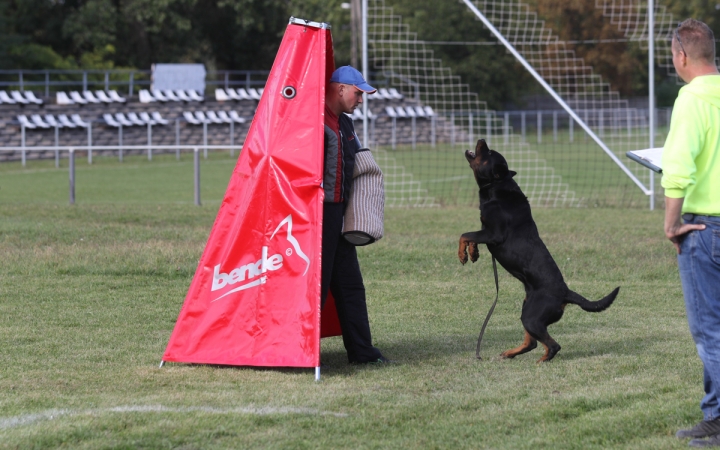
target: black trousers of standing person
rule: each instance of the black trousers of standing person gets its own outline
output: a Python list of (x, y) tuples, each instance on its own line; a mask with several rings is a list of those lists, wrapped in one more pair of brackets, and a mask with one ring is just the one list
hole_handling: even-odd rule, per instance
[(321, 303), (324, 308), (329, 290), (334, 297), (344, 343), (350, 363), (363, 363), (376, 360), (381, 356), (381, 352), (372, 345), (366, 302), (365, 290), (355, 246), (346, 241), (341, 235), (344, 215), (344, 203), (324, 203), (323, 216), (321, 293)]

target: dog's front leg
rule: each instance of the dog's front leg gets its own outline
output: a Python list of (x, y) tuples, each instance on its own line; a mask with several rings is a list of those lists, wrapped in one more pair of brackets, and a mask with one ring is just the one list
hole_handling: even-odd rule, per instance
[(479, 257), (479, 252), (477, 247), (477, 243), (482, 241), (482, 237), (483, 231), (465, 233), (461, 235), (459, 242), (458, 256), (460, 261), (463, 265), (468, 261), (468, 253), (472, 263), (476, 262)]

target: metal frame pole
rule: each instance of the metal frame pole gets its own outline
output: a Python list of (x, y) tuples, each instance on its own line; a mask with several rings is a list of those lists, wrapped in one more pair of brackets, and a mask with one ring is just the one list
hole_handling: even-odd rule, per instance
[(195, 147), (194, 149), (194, 201), (196, 206), (201, 206), (200, 191), (200, 167), (199, 148)]
[(148, 147), (147, 149), (148, 161), (152, 161), (152, 126), (148, 121), (147, 128), (147, 133)]
[(203, 137), (204, 155), (204, 159), (207, 159), (208, 155), (207, 142), (207, 122), (203, 122)]
[[(368, 53), (368, 23), (367, 19), (368, 9), (368, 0), (362, 0), (361, 10), (362, 30), (362, 73), (365, 80), (369, 80)], [(363, 104), (363, 139), (362, 144), (368, 146), (368, 94), (363, 94), (364, 99)]]
[(542, 111), (538, 110), (536, 113), (537, 138), (537, 142), (538, 144), (542, 143)]
[(24, 124), (21, 124), (21, 148), (22, 146), (21, 155), (21, 159), (22, 167), (26, 167), (26, 153), (25, 149), (26, 143), (26, 128)]
[(69, 151), (69, 203), (74, 206), (75, 203), (75, 152), (74, 148), (70, 148)]
[[(654, 112), (655, 108), (654, 67), (654, 40), (655, 36), (654, 25), (654, 0), (648, 0), (648, 41), (649, 46), (648, 53), (649, 95), (649, 148), (655, 148), (655, 116)], [(654, 178), (654, 172), (648, 168), (650, 180), (650, 210), (654, 210), (655, 199)]]
[(180, 147), (179, 149), (180, 141), (180, 129), (179, 131), (180, 124), (180, 120), (176, 118), (175, 125), (175, 143), (177, 147), (176, 148), (176, 160), (180, 161)]
[(234, 157), (234, 120), (232, 120), (229, 125), (230, 125), (230, 154), (231, 158)]
[(396, 117), (392, 117), (391, 144), (392, 150), (396, 149), (396, 132), (397, 134), (396, 126), (397, 124)]
[(92, 121), (90, 121), (87, 128), (88, 132), (88, 151), (87, 149), (88, 155), (88, 164), (92, 164)]
[(509, 134), (510, 124), (509, 113), (505, 111), (504, 115), (504, 119), (503, 134), (504, 139), (503, 140), (506, 145), (509, 143)]
[(436, 116), (434, 115), (430, 117), (431, 123), (431, 145), (433, 148), (436, 147), (437, 136), (436, 135)]
[(455, 116), (454, 112), (452, 113), (451, 114), (451, 146), (455, 146), (456, 142), (455, 141)]
[(490, 112), (486, 112), (486, 141), (490, 141), (492, 137), (492, 115)]
[(54, 137), (56, 150), (55, 151), (55, 167), (59, 169), (59, 126), (56, 125), (54, 128)]
[(411, 119), (412, 141), (411, 139), (412, 150), (413, 148), (413, 151), (416, 147), (416, 117), (412, 116)]
[(473, 123), (473, 114), (469, 113), (468, 119), (469, 131), (468, 135), (469, 139), (469, 145), (472, 149), (475, 146), (473, 140), (474, 142)]

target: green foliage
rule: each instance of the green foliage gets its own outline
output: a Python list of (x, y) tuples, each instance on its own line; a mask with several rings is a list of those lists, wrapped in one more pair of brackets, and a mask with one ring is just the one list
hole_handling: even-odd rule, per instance
[(331, 31), (333, 39), (334, 54), (337, 67), (350, 64), (350, 50), (351, 30), (350, 23), (351, 19), (350, 10), (341, 8), (341, 4), (350, 0), (290, 0), (289, 5), (289, 16), (321, 22), (329, 23), (332, 27)]
[(668, 78), (656, 86), (656, 102), (658, 107), (669, 107), (674, 105), (675, 100), (682, 85), (672, 78)]
[[(539, 85), (502, 46), (494, 45), (486, 46), (464, 45), (431, 45), (427, 47), (433, 51), (433, 56), (442, 60), (443, 64), (452, 69), (454, 75), (459, 75), (464, 82), (470, 84), (470, 90), (478, 93), (480, 99), (487, 102), (490, 108), (501, 109), (504, 102), (517, 101), (524, 92), (538, 90)], [(396, 12), (403, 17), (403, 23), (407, 24), (412, 32), (416, 32), (419, 39), (429, 41), (478, 42), (482, 41), (495, 42), (490, 33), (461, 2), (438, 2), (431, 0), (397, 0), (387, 4)]]
[[(0, 3), (0, 69), (138, 68), (147, 69), (155, 62), (203, 62), (209, 69), (266, 70), (270, 69), (290, 15), (332, 24), (337, 65), (350, 63), (350, 10), (341, 8), (341, 0), (5, 0)], [(492, 108), (501, 109), (506, 102), (517, 102), (527, 94), (541, 92), (540, 87), (500, 45), (429, 45), (434, 57), (440, 59)], [(496, 42), (460, 1), (439, 2), (432, 0), (393, 0), (385, 2), (425, 41)], [(628, 97), (647, 94), (647, 52), (636, 42), (584, 43), (572, 47), (615, 90)], [(616, 25), (602, 15), (593, 2), (572, 0), (527, 0), (527, 4), (563, 39), (581, 41), (623, 38)], [(690, 16), (702, 19), (720, 36), (720, 12), (714, 2), (669, 0), (662, 4), (680, 20)], [(658, 84), (666, 74), (656, 71)]]

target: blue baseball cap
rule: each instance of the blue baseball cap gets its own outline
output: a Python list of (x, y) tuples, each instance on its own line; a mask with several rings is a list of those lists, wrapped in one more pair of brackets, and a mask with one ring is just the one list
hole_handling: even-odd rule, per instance
[(350, 66), (342, 66), (334, 71), (330, 79), (330, 82), (334, 82), (351, 85), (366, 93), (372, 93), (376, 91), (376, 89), (368, 84), (358, 70)]

